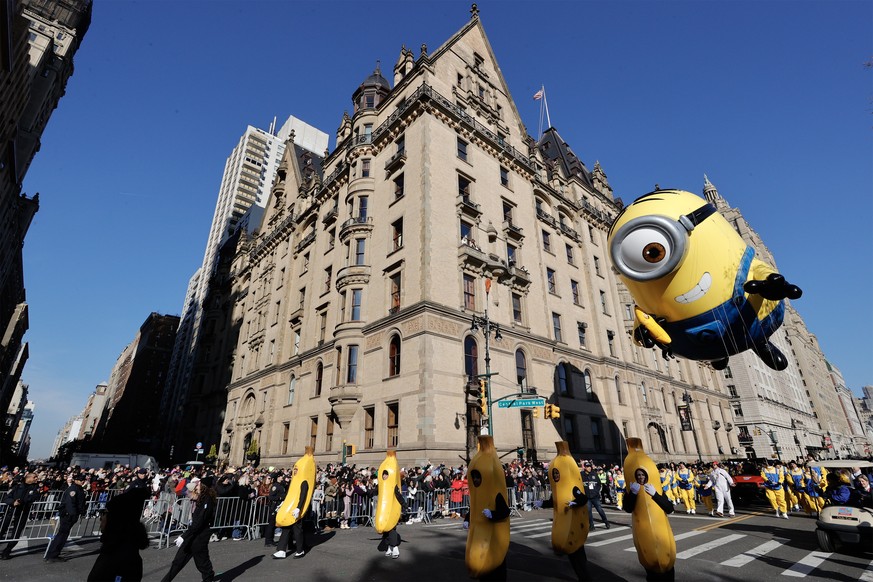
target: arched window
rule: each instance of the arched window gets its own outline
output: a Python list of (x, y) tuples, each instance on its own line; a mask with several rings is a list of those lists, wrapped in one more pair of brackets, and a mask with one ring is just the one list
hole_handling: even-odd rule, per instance
[(289, 384), (288, 395), (288, 399), (287, 404), (291, 406), (294, 402), (294, 400), (296, 389), (296, 377), (292, 375)]
[(317, 397), (321, 395), (323, 378), (323, 363), (319, 362), (316, 369), (315, 382), (315, 396)]
[(648, 405), (648, 401), (647, 390), (644, 382), (641, 382), (640, 386), (642, 402), (644, 405)]
[(242, 417), (246, 418), (252, 416), (254, 413), (255, 401), (255, 397), (253, 394), (249, 394), (246, 398), (243, 405), (242, 410)]
[(389, 376), (392, 377), (396, 376), (400, 373), (401, 357), (401, 343), (399, 335), (393, 335), (389, 344)]
[(596, 400), (596, 396), (593, 389), (593, 384), (591, 374), (589, 369), (586, 369), (583, 374), (584, 385), (587, 399), (591, 401)]
[(519, 348), (516, 352), (515, 356), (517, 379), (520, 392), (526, 392), (528, 388), (526, 364), (526, 360), (523, 352)]
[(464, 343), (464, 370), (469, 382), (473, 382), (476, 380), (476, 376), (478, 376), (478, 349), (476, 341), (472, 336), (467, 336)]
[(616, 390), (617, 400), (619, 404), (623, 404), (623, 400), (621, 388), (621, 382), (619, 376), (615, 376), (615, 386)]
[(559, 395), (566, 396), (572, 396), (570, 390), (569, 371), (566, 363), (561, 363), (557, 365), (556, 376), (557, 390)]

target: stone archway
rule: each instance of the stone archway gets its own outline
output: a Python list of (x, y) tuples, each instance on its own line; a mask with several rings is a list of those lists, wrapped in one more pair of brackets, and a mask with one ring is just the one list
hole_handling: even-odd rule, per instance
[(651, 454), (659, 455), (658, 454), (664, 455), (669, 454), (669, 450), (666, 439), (666, 435), (664, 429), (655, 422), (650, 422), (647, 427), (647, 431), (649, 439), (650, 449)]

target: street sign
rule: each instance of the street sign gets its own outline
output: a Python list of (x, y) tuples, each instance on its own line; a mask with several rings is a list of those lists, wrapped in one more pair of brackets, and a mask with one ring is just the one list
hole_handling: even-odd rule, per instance
[(202, 442), (198, 442), (195, 447), (195, 449), (199, 449), (203, 447), (203, 446)]
[(529, 399), (503, 400), (497, 402), (499, 408), (510, 408), (533, 407), (541, 407), (545, 405), (545, 399), (541, 398), (533, 398)]

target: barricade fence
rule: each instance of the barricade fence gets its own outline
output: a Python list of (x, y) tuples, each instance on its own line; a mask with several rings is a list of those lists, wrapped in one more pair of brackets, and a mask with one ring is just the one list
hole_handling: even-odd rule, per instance
[[(262, 538), (266, 527), (275, 517), (277, 505), (272, 505), (265, 496), (248, 499), (236, 497), (221, 497), (217, 499), (215, 519), (211, 529), (217, 538), (242, 538), (251, 540)], [(0, 504), (0, 543), (15, 541), (50, 540), (57, 530), (61, 491), (51, 491), (44, 494), (25, 511), (19, 511), (5, 504)], [(158, 548), (171, 546), (171, 539), (186, 532), (193, 516), (193, 504), (191, 498), (177, 498), (174, 492), (163, 492), (144, 501), (141, 519), (153, 544)], [(305, 518), (317, 528), (371, 526), (375, 515), (376, 496), (356, 494), (337, 498), (314, 498)], [(440, 518), (462, 518), (469, 510), (469, 494), (467, 489), (447, 489), (406, 493), (406, 509), (401, 519), (408, 524), (423, 522), (427, 523)], [(99, 538), (101, 516), (109, 500), (122, 491), (91, 493), (86, 501), (86, 514), (76, 522), (69, 536), (70, 541)], [(511, 488), (507, 490), (510, 510), (516, 512), (534, 509), (536, 501), (550, 498), (551, 492), (547, 487)]]

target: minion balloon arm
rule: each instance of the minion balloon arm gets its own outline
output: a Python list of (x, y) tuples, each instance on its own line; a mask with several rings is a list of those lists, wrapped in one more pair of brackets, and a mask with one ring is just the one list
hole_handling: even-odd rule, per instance
[(634, 307), (635, 319), (635, 325), (632, 334), (633, 338), (638, 345), (647, 348), (659, 347), (665, 360), (673, 357), (672, 349), (670, 346), (672, 340), (669, 335), (653, 317), (646, 313), (637, 306)]
[[(746, 293), (759, 295), (765, 299), (773, 301), (781, 300), (786, 298), (791, 299), (797, 299), (801, 297), (802, 291), (798, 286), (788, 283), (783, 276), (778, 273), (770, 272), (764, 280), (751, 279), (744, 283), (743, 288)], [(757, 273), (752, 273), (753, 277), (760, 275)]]

